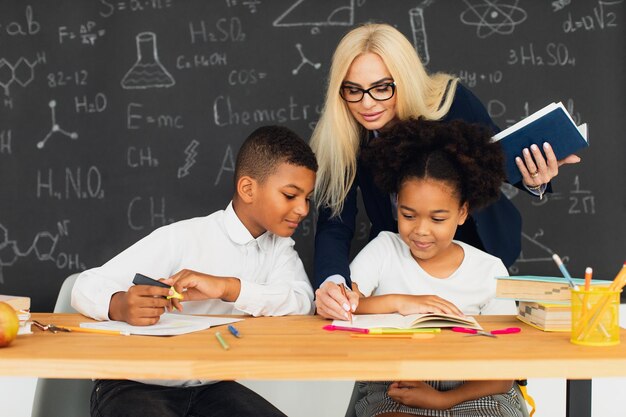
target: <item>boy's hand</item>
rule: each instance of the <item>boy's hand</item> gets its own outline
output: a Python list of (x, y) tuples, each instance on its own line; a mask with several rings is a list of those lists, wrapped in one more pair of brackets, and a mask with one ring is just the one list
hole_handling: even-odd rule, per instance
[(328, 319), (349, 320), (348, 311), (354, 312), (359, 302), (359, 295), (354, 291), (346, 291), (347, 298), (342, 295), (342, 292), (338, 285), (332, 282), (324, 282), (315, 293), (315, 297), (316, 313)]
[(158, 322), (161, 316), (170, 306), (170, 301), (166, 299), (169, 289), (154, 286), (140, 285), (130, 286), (127, 292), (117, 292), (111, 298), (109, 309), (109, 317), (111, 320), (124, 321), (131, 325), (142, 326), (152, 325)]
[(459, 316), (465, 316), (454, 304), (442, 298), (435, 295), (397, 295), (396, 305), (397, 307), (397, 312), (403, 315), (413, 314), (438, 313), (452, 314)]
[[(236, 301), (239, 296), (241, 285), (239, 279), (227, 277), (219, 277), (187, 269), (183, 269), (163, 282), (174, 287), (175, 291), (183, 296), (183, 301), (189, 301), (211, 299), (219, 299), (230, 302)], [(172, 303), (180, 312), (184, 309), (178, 298), (171, 298)]]
[(422, 381), (398, 381), (392, 383), (389, 387), (387, 393), (393, 400), (404, 405), (417, 408), (442, 410), (451, 408), (454, 404), (450, 404), (447, 400), (447, 396), (445, 392), (439, 391)]

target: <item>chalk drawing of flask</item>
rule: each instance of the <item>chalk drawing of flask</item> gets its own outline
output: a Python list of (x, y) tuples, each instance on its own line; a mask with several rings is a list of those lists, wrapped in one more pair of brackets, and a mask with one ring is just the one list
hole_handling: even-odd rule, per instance
[(166, 88), (174, 85), (175, 81), (172, 76), (159, 61), (155, 34), (151, 32), (143, 32), (136, 35), (137, 53), (137, 61), (124, 77), (121, 82), (122, 88), (127, 89)]
[(409, 10), (409, 14), (412, 31), (414, 46), (423, 64), (427, 65), (430, 59), (429, 55), (424, 19), (424, 10), (421, 8), (414, 8)]

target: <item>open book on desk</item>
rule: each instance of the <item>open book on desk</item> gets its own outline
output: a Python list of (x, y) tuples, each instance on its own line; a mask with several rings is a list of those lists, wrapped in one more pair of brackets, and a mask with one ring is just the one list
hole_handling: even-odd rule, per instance
[(577, 126), (561, 102), (557, 103), (552, 103), (497, 134), (493, 137), (493, 141), (499, 141), (505, 153), (507, 178), (510, 183), (515, 184), (523, 179), (515, 162), (517, 156), (522, 157), (522, 150), (536, 144), (545, 156), (542, 143), (549, 142), (558, 160), (589, 146), (587, 136), (587, 124)]
[(204, 330), (216, 326), (237, 322), (244, 319), (204, 316), (197, 316), (169, 313), (164, 313), (156, 324), (148, 326), (134, 326), (125, 322), (117, 321), (87, 322), (80, 324), (80, 327), (84, 328), (119, 331), (133, 335), (168, 336), (179, 335)]
[(483, 329), (473, 317), (469, 316), (462, 317), (454, 315), (441, 313), (428, 313), (426, 314), (414, 314), (405, 316), (398, 314), (373, 314), (353, 315), (352, 323), (346, 321), (334, 320), (332, 325), (342, 326), (346, 326), (369, 329), (374, 328), (395, 328), (399, 329), (422, 328), (462, 327), (481, 330)]

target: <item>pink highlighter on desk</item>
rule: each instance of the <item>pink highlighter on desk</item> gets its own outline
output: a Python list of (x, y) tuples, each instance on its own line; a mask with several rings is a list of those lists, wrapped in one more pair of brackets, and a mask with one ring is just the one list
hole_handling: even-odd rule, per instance
[(480, 336), (478, 335), (489, 337), (497, 337), (498, 334), (512, 334), (521, 332), (521, 329), (518, 327), (513, 327), (502, 329), (493, 330), (489, 332), (466, 328), (460, 327), (452, 327), (451, 330), (455, 332), (464, 333), (468, 333), (468, 336)]
[(333, 331), (348, 331), (352, 332), (368, 334), (369, 333), (369, 329), (363, 328), (350, 327), (342, 326), (331, 325), (327, 325), (323, 327), (324, 330)]

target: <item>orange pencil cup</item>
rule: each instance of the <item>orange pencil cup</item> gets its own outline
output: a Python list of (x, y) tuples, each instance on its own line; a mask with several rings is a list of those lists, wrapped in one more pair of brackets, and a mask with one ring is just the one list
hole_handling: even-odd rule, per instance
[(621, 290), (614, 291), (606, 287), (594, 287), (587, 291), (582, 289), (578, 290), (571, 289), (572, 323), (571, 342), (576, 344), (590, 346), (608, 346), (620, 344), (619, 310)]

